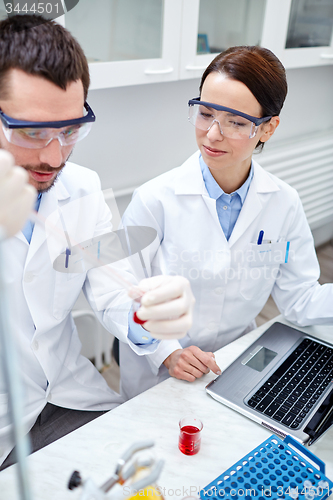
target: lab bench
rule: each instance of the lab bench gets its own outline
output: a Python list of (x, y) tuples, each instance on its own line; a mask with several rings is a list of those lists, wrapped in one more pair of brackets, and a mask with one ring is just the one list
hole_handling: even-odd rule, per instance
[[(68, 480), (74, 470), (79, 470), (83, 478), (90, 478), (98, 485), (103, 483), (113, 474), (117, 460), (133, 442), (145, 439), (153, 439), (155, 443), (154, 452), (157, 458), (163, 458), (165, 462), (158, 484), (166, 500), (180, 500), (189, 495), (198, 497), (199, 491), (272, 435), (270, 431), (216, 401), (206, 394), (205, 386), (216, 377), (212, 372), (191, 383), (171, 378), (156, 386), (32, 455), (28, 459), (29, 474), (34, 500), (79, 500), (82, 489), (71, 491), (67, 489)], [(198, 454), (191, 456), (184, 455), (178, 450), (179, 419), (188, 413), (197, 415), (203, 422), (201, 449)], [(288, 323), (279, 316), (216, 352), (216, 361), (223, 370), (275, 321)], [(326, 464), (326, 474), (329, 479), (333, 480), (333, 428), (308, 449)], [(16, 465), (0, 473), (0, 498), (14, 500), (18, 499), (16, 480)], [(333, 326), (316, 326), (299, 329), (330, 342), (333, 338)]]

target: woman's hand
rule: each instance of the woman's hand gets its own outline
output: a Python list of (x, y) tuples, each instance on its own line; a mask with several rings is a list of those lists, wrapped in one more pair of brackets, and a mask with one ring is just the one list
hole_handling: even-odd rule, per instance
[(210, 352), (205, 352), (196, 346), (190, 346), (183, 349), (176, 350), (165, 359), (164, 364), (169, 371), (170, 375), (176, 378), (192, 382), (198, 378), (212, 370), (216, 375), (220, 375), (221, 371), (219, 367), (216, 363), (214, 354)]

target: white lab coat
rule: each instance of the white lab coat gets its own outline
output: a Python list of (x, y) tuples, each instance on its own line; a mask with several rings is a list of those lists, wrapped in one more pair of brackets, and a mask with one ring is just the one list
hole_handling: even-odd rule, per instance
[[(24, 385), (24, 422), (28, 431), (47, 402), (67, 408), (85, 410), (109, 410), (124, 400), (108, 387), (105, 381), (88, 359), (80, 355), (81, 346), (75, 325), (70, 312), (77, 299), (82, 287), (90, 304), (105, 328), (127, 343), (128, 313), (131, 303), (125, 291), (119, 293), (119, 285), (113, 283), (110, 277), (104, 273), (105, 267), (79, 273), (64, 273), (55, 271), (52, 266), (54, 259), (66, 249), (67, 243), (64, 230), (66, 230), (72, 245), (82, 242), (111, 230), (111, 214), (104, 200), (97, 173), (68, 162), (54, 187), (42, 196), (39, 214), (47, 220), (45, 228), (36, 222), (30, 246), (21, 232), (4, 243), (5, 275), (9, 297), (9, 316), (19, 353), (20, 364)], [(8, 437), (7, 393), (2, 374), (0, 374), (0, 464), (5, 459), (12, 447)], [(58, 228), (58, 238), (49, 233), (49, 222)], [(131, 344), (139, 353), (145, 350)], [(62, 214), (62, 221), (59, 216), (59, 210)]]
[[(209, 197), (203, 179), (199, 163), (199, 151), (180, 166), (146, 183), (136, 191), (123, 219), (123, 225), (149, 225), (157, 230), (158, 236), (156, 244), (143, 251), (149, 276), (161, 272), (168, 274), (179, 274), (189, 278), (196, 301), (193, 325), (185, 338), (178, 341), (162, 341), (154, 354), (146, 358), (134, 355), (126, 344), (120, 344), (121, 388), (125, 397), (132, 397), (166, 378), (169, 374), (162, 362), (174, 350), (194, 344), (205, 351), (213, 352), (237, 338), (254, 326), (254, 319), (263, 307), (271, 293), (281, 313), (289, 320), (301, 326), (312, 324), (325, 324), (333, 322), (333, 284), (320, 286), (317, 281), (320, 272), (311, 233), (297, 192), (284, 182), (264, 170), (254, 161), (254, 175), (243, 207), (228, 242), (225, 237), (218, 219), (215, 200)], [(280, 264), (273, 262), (253, 268), (249, 256), (255, 248), (260, 230), (264, 230), (264, 240), (275, 242), (290, 241), (289, 262)]]

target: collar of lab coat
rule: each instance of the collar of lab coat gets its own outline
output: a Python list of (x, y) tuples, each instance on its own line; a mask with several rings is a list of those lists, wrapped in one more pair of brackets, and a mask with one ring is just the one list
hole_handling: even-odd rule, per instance
[[(63, 171), (60, 175), (55, 185), (47, 192), (43, 194), (38, 213), (42, 216), (44, 220), (51, 214), (58, 210), (59, 202), (64, 201), (70, 197), (70, 195), (66, 187), (62, 178), (65, 172)], [(16, 237), (24, 243), (29, 246), (26, 264), (27, 264), (40, 247), (46, 241), (46, 234), (44, 226), (36, 221), (31, 240), (30, 245), (29, 245), (25, 237), (21, 231), (17, 233)]]
[[(275, 192), (281, 190), (274, 179), (254, 160), (252, 160), (254, 168), (254, 175), (249, 188), (244, 204), (228, 242), (230, 248), (245, 232), (245, 231), (255, 220), (263, 208), (265, 198)], [(175, 185), (175, 195), (201, 195), (211, 214), (222, 233), (216, 210), (216, 201), (210, 198), (203, 179), (199, 161), (200, 152), (198, 151), (188, 159), (180, 170)]]

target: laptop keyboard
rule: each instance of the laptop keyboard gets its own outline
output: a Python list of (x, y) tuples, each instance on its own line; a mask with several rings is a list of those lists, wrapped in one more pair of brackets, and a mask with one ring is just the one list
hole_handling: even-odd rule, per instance
[(297, 429), (303, 422), (325, 389), (333, 378), (333, 349), (310, 339), (306, 338), (302, 342), (264, 383), (248, 401), (248, 406), (292, 429)]

